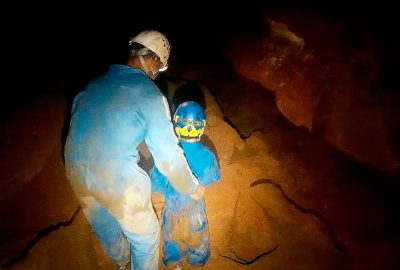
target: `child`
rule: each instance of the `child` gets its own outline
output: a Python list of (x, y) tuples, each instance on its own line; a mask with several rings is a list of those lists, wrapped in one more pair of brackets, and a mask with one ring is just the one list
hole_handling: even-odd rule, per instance
[[(184, 258), (189, 263), (193, 265), (201, 266), (205, 265), (209, 258), (210, 254), (210, 238), (208, 227), (204, 197), (197, 201), (192, 199), (189, 195), (180, 193), (169, 183), (167, 178), (154, 166), (150, 173), (153, 191), (165, 194), (166, 205), (162, 214), (163, 254), (163, 263), (168, 266), (176, 264), (178, 268), (182, 267)], [(175, 131), (179, 139), (185, 155), (192, 170), (203, 186), (206, 187), (220, 179), (220, 170), (216, 159), (213, 153), (200, 142), (206, 123), (206, 117), (202, 106), (195, 102), (189, 101), (181, 104), (177, 109), (174, 116)]]

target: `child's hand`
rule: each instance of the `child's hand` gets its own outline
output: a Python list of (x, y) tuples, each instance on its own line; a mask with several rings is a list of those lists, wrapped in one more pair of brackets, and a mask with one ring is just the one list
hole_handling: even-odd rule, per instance
[(204, 195), (205, 189), (200, 183), (199, 186), (196, 192), (192, 194), (190, 194), (190, 197), (195, 200), (200, 200)]

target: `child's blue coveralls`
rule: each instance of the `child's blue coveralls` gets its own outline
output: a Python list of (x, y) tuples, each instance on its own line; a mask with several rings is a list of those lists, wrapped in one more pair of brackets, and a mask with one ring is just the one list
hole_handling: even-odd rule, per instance
[[(165, 193), (166, 205), (163, 211), (162, 232), (164, 244), (163, 251), (163, 261), (165, 265), (181, 261), (185, 256), (190, 264), (197, 265), (204, 265), (207, 261), (210, 255), (210, 239), (206, 214), (206, 208), (204, 198), (197, 201), (191, 199), (189, 195), (180, 193), (169, 183), (167, 178), (154, 166), (150, 173), (150, 177), (152, 181), (152, 188), (154, 192)], [(220, 171), (218, 163), (213, 153), (200, 142), (192, 143), (180, 141), (186, 157), (193, 172), (197, 177), (202, 185), (206, 187), (220, 179)]]

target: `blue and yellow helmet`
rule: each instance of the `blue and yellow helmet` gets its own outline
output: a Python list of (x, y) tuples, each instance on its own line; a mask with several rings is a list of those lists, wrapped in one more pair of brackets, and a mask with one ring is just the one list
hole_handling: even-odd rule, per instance
[(193, 101), (188, 101), (181, 104), (177, 109), (174, 115), (175, 131), (179, 139), (182, 140), (192, 142), (200, 141), (201, 136), (204, 132), (204, 129), (206, 125), (206, 116), (203, 107), (199, 104)]

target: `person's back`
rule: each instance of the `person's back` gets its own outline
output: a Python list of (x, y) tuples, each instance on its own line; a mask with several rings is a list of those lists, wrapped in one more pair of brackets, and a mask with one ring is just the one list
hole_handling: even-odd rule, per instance
[[(163, 263), (166, 265), (176, 264), (180, 265), (185, 258), (190, 264), (202, 266), (206, 263), (210, 255), (210, 239), (204, 198), (196, 201), (176, 190), (173, 186), (169, 184), (168, 179), (154, 166), (150, 173), (153, 191), (165, 194), (166, 204), (162, 216), (162, 232), (164, 245), (163, 250)], [(186, 102), (179, 106), (175, 115), (174, 120), (177, 124), (175, 129), (177, 134), (180, 138), (180, 143), (194, 174), (198, 177), (200, 183), (206, 187), (220, 180), (220, 171), (219, 166), (214, 154), (200, 142), (200, 138), (203, 133), (205, 122), (205, 115), (203, 109), (196, 102)], [(185, 111), (190, 113), (186, 115), (181, 115)], [(183, 123), (180, 128), (178, 121)], [(197, 114), (198, 121), (195, 120)], [(176, 117), (180, 115), (180, 120)], [(197, 121), (199, 125), (195, 125)]]
[[(155, 86), (143, 71), (122, 65), (112, 65), (108, 73), (93, 81), (86, 87), (85, 91), (81, 92), (74, 101), (72, 113), (71, 129), (67, 139), (65, 155), (67, 164), (76, 164), (80, 166), (89, 162), (92, 168), (101, 172), (105, 163), (119, 169), (114, 171), (110, 170), (101, 180), (94, 183), (99, 185), (112, 184), (118, 180), (119, 171), (136, 163), (138, 158), (137, 146), (144, 140), (148, 118), (150, 114), (149, 108), (163, 110), (163, 104), (155, 104), (163, 98)], [(68, 150), (77, 145), (81, 147), (72, 151)]]

